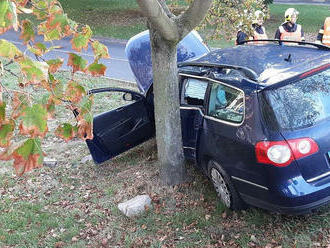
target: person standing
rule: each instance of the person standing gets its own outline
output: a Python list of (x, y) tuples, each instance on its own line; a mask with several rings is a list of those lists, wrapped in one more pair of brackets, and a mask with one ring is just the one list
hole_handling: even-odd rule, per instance
[(330, 46), (330, 17), (327, 17), (325, 20), (324, 25), (319, 31), (318, 36), (317, 34), (317, 39), (316, 43), (322, 43), (322, 44)]
[[(244, 43), (244, 41), (249, 40), (259, 40), (268, 39), (265, 29), (263, 25), (264, 21), (264, 17), (265, 17), (263, 12), (259, 10), (257, 10), (254, 14), (254, 18), (252, 26), (253, 30), (253, 38), (252, 36), (250, 37), (244, 32), (240, 30), (237, 33), (236, 41), (236, 45), (240, 45)], [(263, 43), (262, 41), (258, 42), (257, 41), (252, 43)]]
[(294, 8), (290, 8), (285, 11), (285, 22), (280, 25), (275, 34), (275, 39), (282, 40), (303, 41), (305, 41), (304, 34), (303, 30), (301, 25), (297, 24), (296, 23), (298, 16), (299, 12), (295, 9)]

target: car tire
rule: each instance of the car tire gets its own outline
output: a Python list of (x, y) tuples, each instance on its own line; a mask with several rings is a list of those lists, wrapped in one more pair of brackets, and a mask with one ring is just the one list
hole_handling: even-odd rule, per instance
[(211, 159), (208, 163), (208, 175), (217, 193), (217, 195), (225, 206), (233, 210), (239, 210), (246, 209), (247, 207), (246, 203), (242, 200), (239, 194), (235, 188), (229, 177), (222, 167), (216, 162), (212, 160)]

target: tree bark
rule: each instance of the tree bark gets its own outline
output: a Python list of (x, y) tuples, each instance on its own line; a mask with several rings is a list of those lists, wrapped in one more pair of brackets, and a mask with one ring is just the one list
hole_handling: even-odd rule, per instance
[(180, 118), (179, 90), (177, 74), (177, 57), (176, 42), (164, 40), (159, 34), (159, 32), (151, 27), (150, 32), (150, 36), (152, 51), (152, 64), (153, 68), (158, 68), (153, 70), (154, 86), (155, 119), (156, 129), (156, 136), (158, 152), (158, 157), (161, 164), (161, 178), (164, 183), (168, 185), (174, 185), (183, 182), (186, 176), (182, 144), (182, 138)]
[(161, 180), (168, 185), (175, 185), (183, 182), (186, 178), (186, 170), (184, 164), (180, 115), (179, 88), (177, 70), (177, 51), (176, 47), (179, 41), (197, 25), (201, 22), (213, 0), (195, 0), (190, 6), (186, 13), (178, 17), (172, 15), (164, 5), (164, 0), (137, 0), (140, 7), (143, 12), (147, 17), (150, 31), (150, 38), (152, 53), (153, 81), (156, 131), (156, 136), (158, 152), (158, 156), (161, 166)]

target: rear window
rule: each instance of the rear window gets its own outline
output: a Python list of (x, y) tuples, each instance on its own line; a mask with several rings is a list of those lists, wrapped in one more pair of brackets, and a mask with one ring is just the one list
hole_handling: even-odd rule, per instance
[(264, 95), (269, 106), (265, 105), (263, 111), (266, 119), (272, 127), (275, 121), (280, 129), (288, 130), (298, 129), (312, 126), (320, 121), (330, 118), (330, 71), (328, 68), (327, 70), (279, 88), (265, 91)]

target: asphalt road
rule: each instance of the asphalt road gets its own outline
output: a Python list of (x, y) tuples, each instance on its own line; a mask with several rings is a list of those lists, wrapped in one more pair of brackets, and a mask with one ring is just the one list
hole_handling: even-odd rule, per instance
[[(131, 70), (127, 59), (124, 52), (125, 46), (125, 42), (112, 41), (108, 39), (99, 39), (103, 44), (107, 46), (109, 51), (110, 59), (101, 59), (100, 63), (104, 64), (107, 68), (105, 76), (114, 79), (126, 81), (135, 82), (135, 79)], [(66, 59), (62, 67), (64, 69), (70, 69), (67, 65), (68, 54), (72, 52), (78, 54), (88, 61), (88, 63), (92, 63), (94, 59), (91, 47), (89, 47), (87, 51), (83, 49), (80, 53), (72, 50), (71, 46), (70, 39), (66, 38), (59, 41), (55, 41), (53, 45), (60, 46), (60, 48), (47, 53), (44, 57), (46, 60), (60, 57), (60, 58)], [(5, 39), (12, 42), (14, 44), (22, 51), (26, 51), (26, 45), (25, 47), (19, 38), (20, 33), (10, 30), (0, 36), (0, 39)], [(42, 37), (38, 36), (35, 40), (38, 41), (42, 41)], [(33, 56), (32, 54), (29, 55)]]

